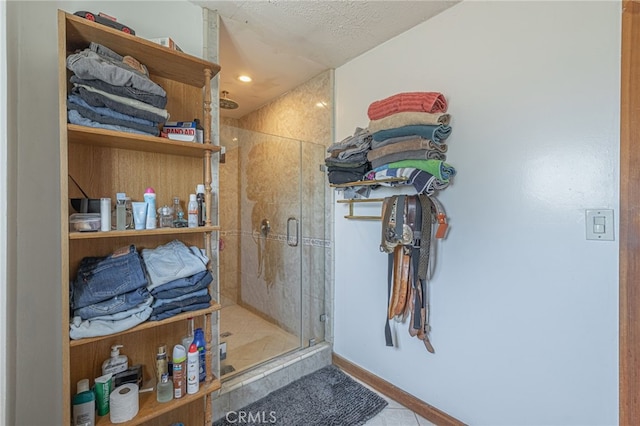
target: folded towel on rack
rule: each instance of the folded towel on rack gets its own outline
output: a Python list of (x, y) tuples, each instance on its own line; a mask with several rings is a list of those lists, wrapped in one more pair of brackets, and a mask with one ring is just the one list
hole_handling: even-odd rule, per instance
[(348, 171), (344, 170), (332, 170), (328, 172), (328, 180), (330, 184), (341, 184), (363, 180), (364, 174)]
[(387, 164), (374, 169), (377, 172), (385, 169), (406, 168), (416, 168), (427, 172), (435, 176), (435, 177), (443, 182), (448, 182), (456, 173), (455, 168), (449, 164), (439, 160), (429, 159), (431, 160), (404, 160)]
[(418, 112), (441, 113), (447, 112), (447, 102), (443, 94), (438, 92), (406, 92), (397, 94), (381, 100), (371, 103), (368, 109), (368, 116), (370, 120), (378, 120), (398, 112)]
[(422, 150), (431, 150), (436, 151), (441, 154), (443, 154), (442, 149), (436, 149), (436, 144), (427, 139), (416, 137), (396, 143), (383, 146), (379, 148), (371, 149), (367, 154), (367, 160), (372, 161), (384, 156), (391, 154), (409, 151)]
[(420, 136), (412, 135), (396, 137), (386, 139), (382, 141), (378, 141), (372, 140), (371, 149), (377, 149), (389, 145), (404, 142), (416, 140), (427, 141), (429, 149), (433, 149), (438, 150), (443, 153), (447, 152), (448, 148), (447, 144), (443, 142), (437, 144), (430, 140), (424, 138)]
[(367, 154), (368, 150), (356, 153), (355, 153), (345, 158), (341, 158), (330, 156), (325, 159), (325, 164), (329, 166), (332, 165), (337, 165), (349, 167), (348, 165), (353, 164), (362, 164), (367, 162)]
[(410, 184), (416, 189), (417, 193), (421, 193), (429, 196), (434, 194), (437, 190), (441, 190), (447, 187), (450, 183), (441, 181), (431, 174), (420, 169), (410, 168), (405, 168), (387, 169), (376, 171), (372, 171), (365, 176), (369, 180), (382, 180), (390, 178), (403, 177), (407, 179), (405, 182), (381, 182), (380, 185), (389, 186), (406, 185)]
[(374, 141), (382, 141), (386, 139), (407, 136), (419, 136), (432, 141), (437, 144), (441, 143), (450, 136), (452, 129), (450, 126), (440, 125), (410, 125), (397, 128), (383, 130), (373, 133), (372, 137)]
[(446, 161), (446, 155), (436, 150), (420, 149), (422, 150), (413, 150), (393, 153), (371, 160), (371, 168), (374, 169), (383, 165), (405, 160), (425, 160), (432, 159)]
[(450, 125), (450, 115), (446, 113), (439, 113), (417, 112), (410, 111), (408, 112), (401, 112), (395, 113), (381, 119), (375, 120), (371, 120), (368, 127), (369, 133), (374, 133), (378, 131), (410, 125)]
[(327, 148), (327, 152), (331, 153), (335, 157), (342, 159), (358, 153), (365, 152), (370, 149), (371, 141), (371, 135), (368, 129), (356, 127), (353, 135), (346, 138), (339, 142), (333, 143)]

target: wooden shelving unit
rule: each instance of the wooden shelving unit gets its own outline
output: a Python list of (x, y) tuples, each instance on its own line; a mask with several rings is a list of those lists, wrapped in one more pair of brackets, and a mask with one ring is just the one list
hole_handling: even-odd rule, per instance
[[(220, 229), (208, 216), (205, 226), (194, 228), (161, 228), (141, 231), (69, 232), (68, 218), (71, 211), (69, 199), (81, 196), (76, 186), (70, 183), (69, 175), (88, 193), (97, 198), (110, 197), (114, 202), (116, 192), (124, 192), (135, 201), (141, 200), (145, 187), (153, 187), (157, 195), (156, 206), (171, 205), (173, 196), (180, 196), (185, 212), (189, 194), (194, 192), (196, 184), (204, 183), (206, 212), (212, 212), (211, 171), (212, 154), (220, 150), (211, 141), (211, 95), (210, 80), (221, 70), (219, 65), (101, 25), (62, 11), (58, 11), (58, 46), (60, 133), (61, 241), (62, 331), (63, 387), (61, 397), (63, 419), (51, 419), (54, 424), (71, 425), (71, 402), (78, 380), (88, 378), (92, 385), (95, 378), (101, 375), (101, 363), (108, 358), (110, 345), (123, 344), (122, 353), (128, 356), (130, 365), (142, 364), (145, 384), (155, 378), (155, 355), (157, 346), (165, 344), (170, 355), (173, 345), (180, 342), (187, 329), (187, 318), (194, 317), (196, 327), (204, 328), (206, 344), (207, 376), (198, 393), (163, 403), (156, 402), (156, 391), (140, 393), (138, 415), (124, 425), (146, 424), (151, 425), (177, 423), (212, 425), (211, 394), (220, 388), (220, 380), (211, 373), (212, 359), (219, 354), (212, 347), (212, 336), (219, 331), (212, 326), (211, 316), (222, 307), (213, 299), (209, 308), (180, 314), (160, 321), (146, 321), (133, 328), (110, 335), (71, 340), (68, 333), (71, 316), (69, 301), (69, 287), (76, 274), (81, 259), (88, 256), (107, 256), (122, 246), (134, 245), (138, 251), (144, 248), (153, 248), (177, 239), (188, 245), (202, 248), (213, 262), (211, 242), (212, 234)], [(150, 78), (167, 91), (167, 108), (173, 121), (187, 121), (196, 118), (204, 125), (205, 143), (192, 143), (75, 125), (67, 123), (66, 104), (71, 73), (66, 67), (66, 57), (79, 49), (87, 48), (91, 42), (99, 43), (122, 55), (132, 56), (147, 67)], [(111, 424), (108, 416), (96, 417), (96, 425)], [(210, 288), (210, 294), (215, 295), (215, 281)]]

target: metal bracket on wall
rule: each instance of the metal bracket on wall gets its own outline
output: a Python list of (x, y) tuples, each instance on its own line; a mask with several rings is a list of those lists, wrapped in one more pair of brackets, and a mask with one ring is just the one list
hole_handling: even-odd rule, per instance
[(349, 214), (343, 217), (347, 219), (372, 220), (380, 220), (383, 218), (380, 216), (363, 216), (354, 214), (354, 203), (367, 203), (376, 202), (380, 203), (384, 201), (384, 198), (371, 198), (369, 199), (351, 199), (337, 200), (337, 203), (345, 203), (349, 204)]

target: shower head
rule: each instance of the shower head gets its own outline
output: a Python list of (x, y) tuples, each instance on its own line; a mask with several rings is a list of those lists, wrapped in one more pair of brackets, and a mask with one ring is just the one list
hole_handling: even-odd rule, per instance
[(222, 91), (222, 96), (219, 101), (220, 105), (221, 108), (226, 109), (235, 109), (239, 107), (238, 103), (232, 100), (227, 97), (229, 92), (227, 91)]

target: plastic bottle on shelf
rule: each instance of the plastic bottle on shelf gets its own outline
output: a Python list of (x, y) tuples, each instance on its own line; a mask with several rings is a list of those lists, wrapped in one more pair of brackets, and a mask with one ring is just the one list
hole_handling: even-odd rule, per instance
[(200, 382), (205, 381), (206, 377), (206, 344), (204, 336), (203, 328), (198, 328), (195, 330), (193, 342), (196, 346), (198, 350), (199, 356), (199, 378)]
[(194, 340), (194, 319), (191, 317), (187, 319), (187, 334), (186, 336), (182, 338), (182, 344), (184, 348), (189, 348), (191, 344)]
[(188, 227), (190, 228), (198, 226), (198, 206), (196, 198), (196, 194), (190, 194), (190, 200), (188, 206)]
[(113, 345), (111, 348), (111, 357), (104, 361), (102, 365), (102, 374), (105, 375), (110, 373), (115, 375), (117, 373), (124, 371), (128, 369), (128, 358), (125, 354), (120, 354), (119, 349), (124, 345)]
[(181, 398), (185, 395), (186, 391), (186, 349), (180, 344), (174, 346), (173, 351), (173, 380), (174, 398), (177, 399)]
[(95, 393), (89, 389), (89, 379), (83, 379), (77, 382), (77, 394), (73, 396), (72, 400), (73, 412), (73, 426), (95, 426)]
[(143, 198), (147, 205), (146, 225), (146, 229), (156, 229), (156, 195), (154, 189), (149, 186), (145, 191)]
[(196, 188), (196, 196), (198, 212), (198, 226), (204, 226), (206, 220), (205, 197), (205, 188), (204, 184), (198, 184)]
[(187, 393), (192, 394), (197, 393), (199, 389), (199, 355), (197, 347), (193, 342), (189, 347), (189, 351), (187, 357)]

